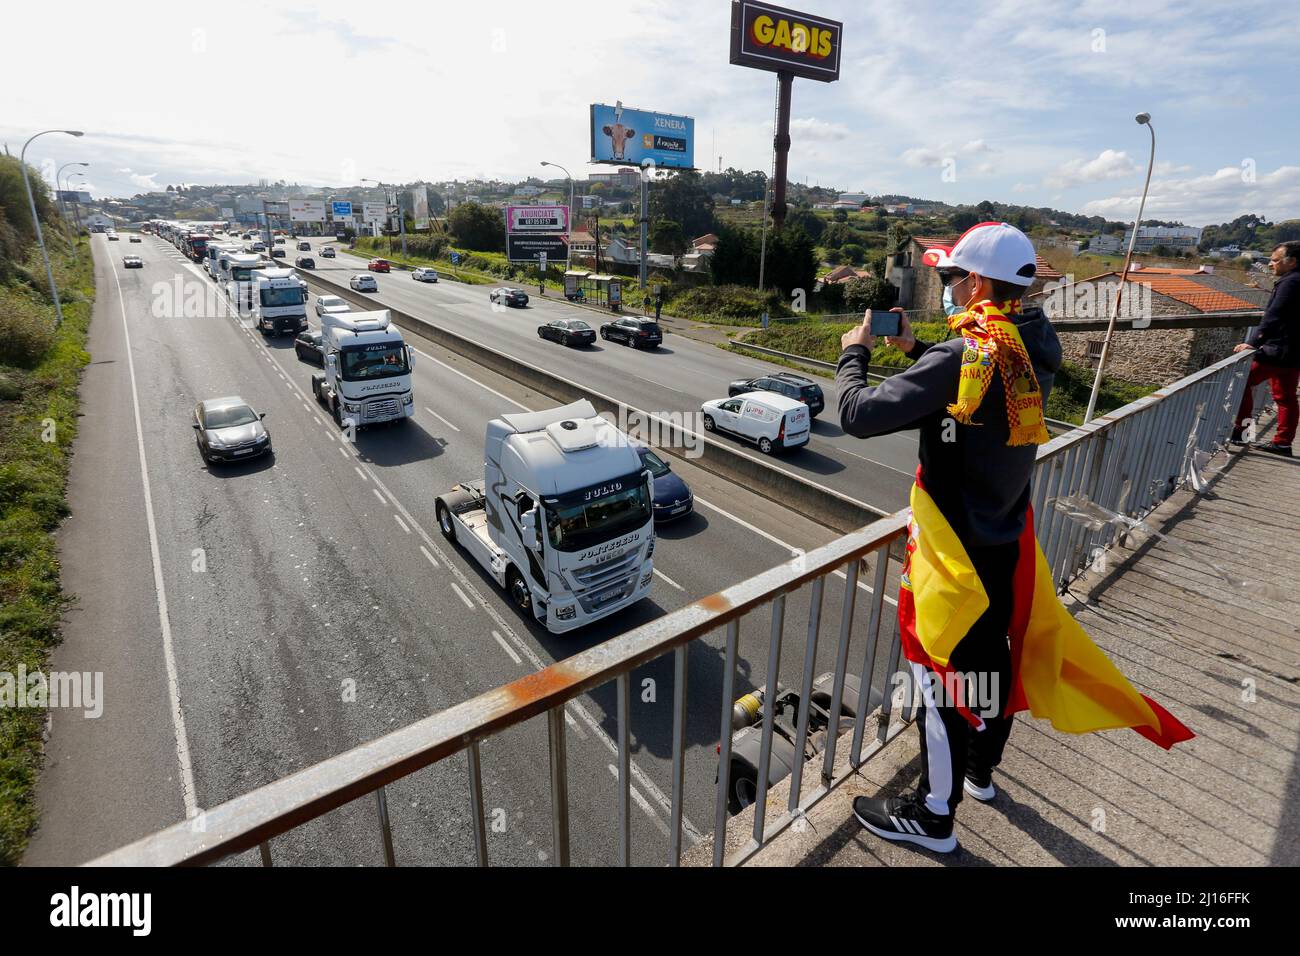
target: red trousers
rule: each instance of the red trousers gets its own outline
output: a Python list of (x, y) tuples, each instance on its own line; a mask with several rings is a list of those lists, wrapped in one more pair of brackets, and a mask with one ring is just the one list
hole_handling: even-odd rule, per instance
[(1300, 384), (1300, 368), (1281, 367), (1264, 363), (1256, 359), (1252, 363), (1246, 387), (1236, 420), (1238, 429), (1248, 419), (1253, 418), (1253, 388), (1265, 381), (1269, 382), (1272, 396), (1278, 407), (1278, 426), (1273, 440), (1274, 444), (1291, 446), (1300, 422), (1300, 402), (1297, 398), (1297, 388)]

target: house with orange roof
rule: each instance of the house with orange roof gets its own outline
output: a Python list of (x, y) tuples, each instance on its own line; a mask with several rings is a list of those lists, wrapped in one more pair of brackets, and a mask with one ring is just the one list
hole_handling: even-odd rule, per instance
[[(897, 288), (899, 305), (906, 309), (940, 309), (943, 291), (936, 269), (921, 264), (924, 251), (937, 247), (951, 247), (960, 236), (912, 237), (907, 247), (900, 253), (888, 256), (885, 265), (885, 278)], [(1030, 287), (1031, 292), (1041, 290), (1045, 285), (1059, 281), (1063, 276), (1040, 255), (1036, 255), (1037, 272), (1034, 282)]]

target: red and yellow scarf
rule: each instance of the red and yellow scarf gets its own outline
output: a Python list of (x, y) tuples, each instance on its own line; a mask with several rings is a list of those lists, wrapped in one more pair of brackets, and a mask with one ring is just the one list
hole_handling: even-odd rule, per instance
[(957, 401), (947, 406), (948, 412), (959, 422), (968, 425), (984, 399), (996, 368), (1002, 378), (1010, 435), (1007, 445), (1016, 446), (1046, 443), (1050, 439), (1045, 427), (1042, 397), (1031, 361), (1019, 332), (1011, 317), (1020, 311), (1020, 299), (1004, 301), (999, 307), (987, 299), (948, 319), (949, 327), (963, 336), (964, 342)]

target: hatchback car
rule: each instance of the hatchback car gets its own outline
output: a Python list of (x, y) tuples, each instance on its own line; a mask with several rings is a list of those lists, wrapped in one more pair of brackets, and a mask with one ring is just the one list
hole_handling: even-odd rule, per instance
[(679, 519), (688, 516), (693, 510), (693, 496), (688, 486), (679, 476), (672, 472), (669, 463), (655, 452), (645, 446), (638, 446), (637, 450), (641, 460), (642, 467), (651, 471), (653, 478), (653, 512), (656, 523)]
[(142, 243), (142, 238), (138, 235), (132, 235), (128, 237), (130, 243)]
[(143, 261), (139, 256), (129, 255), (123, 257), (123, 268), (143, 268)]
[(767, 391), (777, 393), (801, 402), (808, 406), (810, 417), (815, 418), (824, 410), (825, 404), (824, 394), (820, 386), (810, 379), (796, 374), (780, 372), (752, 379), (735, 381), (730, 384), (728, 390), (729, 396), (735, 396), (757, 391)]
[(297, 244), (297, 249), (300, 251), (310, 251), (311, 247), (309, 242), (305, 241), (299, 241)]
[(295, 259), (295, 267), (303, 269), (315, 269), (315, 263), (313, 258), (308, 256), (300, 256)]
[(120, 237), (115, 233), (107, 233), (107, 241), (120, 241)]
[[(347, 312), (351, 311), (349, 303), (340, 297), (335, 295), (322, 295), (317, 298), (315, 306), (316, 315), (321, 316), (329, 312)], [(360, 278), (370, 278), (364, 276)]]
[(412, 280), (437, 283), (438, 279), (437, 272), (432, 268), (417, 268), (411, 272)]
[(295, 340), (294, 345), (296, 354), (299, 359), (323, 365), (324, 358), (323, 337), (322, 333), (309, 330), (299, 333)]
[(283, 236), (278, 236), (274, 238), (274, 243), (278, 245), (285, 244), (286, 240)]
[(350, 287), (355, 291), (378, 291), (378, 284), (374, 277), (366, 274), (356, 274), (350, 280)]
[(559, 343), (566, 346), (586, 346), (594, 344), (596, 337), (595, 331), (586, 323), (580, 320), (556, 320), (538, 327), (539, 337)]
[(336, 258), (336, 251), (334, 247), (326, 246), (321, 249), (319, 254), (323, 258)]
[(606, 340), (620, 342), (634, 348), (655, 348), (662, 344), (663, 336), (661, 328), (654, 320), (631, 317), (626, 317), (602, 325), (600, 331), (601, 337)]
[(388, 273), (392, 270), (390, 264), (387, 260), (380, 258), (376, 258), (370, 260), (367, 264), (367, 269), (373, 272), (384, 273)]
[(489, 298), (492, 303), (500, 302), (505, 305), (513, 307), (527, 307), (529, 300), (527, 293), (520, 289), (509, 287), (498, 287), (490, 291)]
[(193, 427), (196, 432), (196, 440), (200, 454), (207, 463), (236, 461), (272, 453), (271, 437), (262, 420), (266, 414), (259, 414), (247, 403), (237, 396), (202, 401), (195, 407)]
[(273, 258), (286, 258), (286, 249), (279, 247), (273, 247), (270, 252), (270, 256)]

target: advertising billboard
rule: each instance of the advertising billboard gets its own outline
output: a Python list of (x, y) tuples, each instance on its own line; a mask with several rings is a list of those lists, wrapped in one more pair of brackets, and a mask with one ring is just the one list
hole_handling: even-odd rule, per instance
[(332, 218), (336, 220), (343, 219), (350, 219), (353, 215), (353, 205), (351, 201), (333, 201), (331, 205), (332, 211)]
[(617, 105), (594, 104), (590, 107), (591, 123), (591, 162), (641, 166), (648, 160), (659, 167), (693, 169), (694, 119), (689, 117), (630, 109)]
[(764, 70), (787, 73), (796, 76), (828, 82), (839, 79), (842, 23), (753, 0), (732, 0), (730, 63)]
[(556, 233), (567, 234), (569, 230), (569, 211), (567, 206), (559, 205), (522, 205), (507, 207), (506, 213), (507, 231), (511, 233)]
[(362, 205), (362, 217), (363, 221), (381, 221), (387, 219), (387, 205), (383, 202), (364, 202)]
[(543, 253), (551, 263), (567, 259), (568, 247), (565, 237), (560, 235), (534, 235), (525, 233), (521, 234), (512, 233), (507, 235), (507, 256), (510, 261), (525, 262), (538, 262)]
[(325, 202), (320, 200), (289, 200), (288, 206), (290, 221), (319, 222), (325, 221)]
[(426, 185), (418, 185), (404, 190), (400, 196), (401, 207), (406, 215), (407, 221), (417, 229), (429, 228), (430, 212)]

